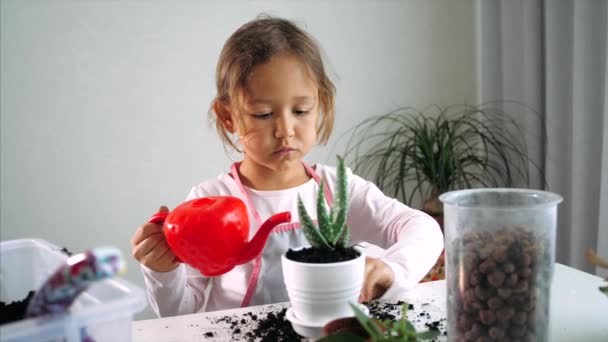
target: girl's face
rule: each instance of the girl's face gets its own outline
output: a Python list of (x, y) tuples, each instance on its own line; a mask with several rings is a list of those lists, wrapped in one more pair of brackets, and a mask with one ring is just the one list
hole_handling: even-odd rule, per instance
[(245, 154), (244, 163), (277, 171), (297, 167), (301, 168), (301, 160), (310, 150), (316, 142), (316, 125), (318, 113), (318, 89), (309, 75), (307, 68), (294, 56), (287, 54), (281, 54), (273, 57), (265, 64), (256, 66), (249, 78), (244, 93), (244, 109), (240, 115), (242, 125), (237, 125), (236, 129)]

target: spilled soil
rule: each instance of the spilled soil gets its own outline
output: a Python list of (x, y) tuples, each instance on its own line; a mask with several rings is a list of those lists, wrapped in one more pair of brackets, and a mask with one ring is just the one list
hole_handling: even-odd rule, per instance
[[(292, 327), (290, 322), (285, 318), (286, 308), (282, 308), (278, 307), (276, 310), (265, 313), (260, 313), (246, 312), (245, 314), (219, 317), (211, 320), (212, 322), (220, 327), (227, 325), (230, 331), (231, 341), (306, 341), (306, 339), (295, 332)], [(426, 330), (437, 330), (442, 335), (447, 335), (447, 324), (446, 319), (432, 320), (430, 314), (424, 310), (421, 306), (417, 307), (409, 303), (408, 310), (408, 319), (417, 326), (424, 326)], [(399, 319), (401, 316), (401, 310), (404, 302), (389, 303), (372, 301), (374, 302), (364, 303), (370, 311), (370, 316), (382, 320), (390, 319), (391, 320)], [(205, 337), (211, 339), (215, 338), (225, 340), (225, 335), (219, 336), (212, 331), (204, 331), (203, 329), (202, 333)]]

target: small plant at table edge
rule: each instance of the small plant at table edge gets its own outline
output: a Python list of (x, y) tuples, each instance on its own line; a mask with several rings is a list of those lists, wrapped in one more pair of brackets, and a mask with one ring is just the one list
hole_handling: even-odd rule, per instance
[(298, 196), (298, 212), (306, 238), (312, 247), (321, 249), (334, 250), (338, 248), (345, 248), (349, 245), (350, 236), (349, 231), (345, 223), (346, 221), (348, 207), (347, 198), (347, 180), (346, 169), (343, 158), (338, 155), (337, 184), (337, 195), (330, 211), (326, 207), (324, 195), (324, 180), (321, 181), (317, 198), (317, 216), (318, 228), (309, 215), (299, 195)]
[[(375, 342), (379, 342), (400, 341), (404, 342), (432, 339), (438, 335), (440, 331), (434, 330), (421, 332), (417, 332), (414, 326), (407, 318), (408, 303), (404, 304), (402, 308), (402, 317), (398, 320), (380, 320), (369, 317), (355, 305), (351, 304), (351, 306), (359, 323), (366, 331), (369, 335), (371, 340)], [(318, 342), (327, 342), (350, 341), (355, 342), (368, 340), (365, 338), (351, 333), (341, 332), (318, 339)]]
[[(588, 262), (594, 265), (603, 268), (607, 268), (608, 270), (608, 260), (605, 260), (600, 257), (593, 252), (593, 250), (589, 249), (588, 249), (586, 253), (586, 255)], [(607, 296), (608, 296), (608, 286), (602, 286), (598, 289)]]

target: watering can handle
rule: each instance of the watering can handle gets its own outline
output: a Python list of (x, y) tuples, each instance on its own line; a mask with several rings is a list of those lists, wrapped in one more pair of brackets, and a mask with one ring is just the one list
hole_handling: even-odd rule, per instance
[[(153, 215), (149, 218), (148, 223), (163, 224), (169, 213), (160, 212)], [(176, 256), (174, 259), (175, 262), (183, 262)]]
[(169, 213), (163, 213), (159, 212), (151, 216), (148, 221), (150, 223), (163, 224)]

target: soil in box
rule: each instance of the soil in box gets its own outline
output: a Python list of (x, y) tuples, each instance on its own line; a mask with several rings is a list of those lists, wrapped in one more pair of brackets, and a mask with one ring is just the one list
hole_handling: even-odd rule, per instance
[(29, 303), (33, 297), (35, 293), (34, 291), (30, 291), (27, 296), (27, 297), (22, 300), (16, 301), (11, 302), (7, 304), (4, 302), (0, 302), (0, 325), (18, 321), (24, 318), (27, 307)]

